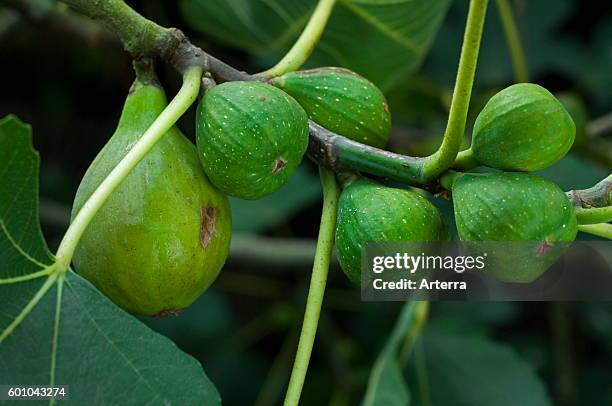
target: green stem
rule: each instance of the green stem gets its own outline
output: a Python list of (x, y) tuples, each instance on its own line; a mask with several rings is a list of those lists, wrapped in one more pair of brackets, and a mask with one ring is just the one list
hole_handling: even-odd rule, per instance
[(479, 165), (473, 154), (473, 151), (470, 147), (469, 149), (459, 152), (457, 156), (453, 165), (453, 168), (463, 171), (467, 171), (471, 170), (475, 168)]
[(160, 26), (152, 21), (145, 18), (131, 8), (122, 0), (107, 0), (103, 1), (89, 0), (61, 0), (66, 4), (79, 13), (100, 21), (119, 37), (125, 48), (129, 53), (136, 57), (143, 56), (153, 56), (157, 55), (161, 39), (166, 36), (168, 29)]
[(427, 183), (423, 176), (423, 165), (426, 159), (407, 156), (368, 146), (338, 135), (311, 121), (310, 122), (310, 141), (308, 149), (309, 156), (319, 163), (329, 167), (337, 172), (349, 170), (362, 172), (414, 185), (423, 185)]
[(321, 167), (320, 174), (324, 197), (319, 234), (304, 317), (296, 355), (284, 403), (285, 406), (297, 406), (299, 401), (313, 347), (328, 274), (329, 266), (333, 248), (338, 197), (339, 192), (333, 172)]
[(605, 206), (607, 207), (589, 208), (576, 208), (576, 213), (577, 219), (579, 224), (594, 224), (612, 222), (612, 206)]
[(473, 85), (486, 13), (488, 0), (471, 0), (467, 20), (455, 86), (447, 125), (442, 144), (438, 150), (427, 158), (424, 167), (424, 178), (433, 180), (452, 166), (459, 151), (465, 130), (468, 111)]
[(528, 82), (528, 72), (525, 55), (514, 15), (508, 0), (496, 0), (497, 7), (504, 31), (509, 52), (514, 72), (515, 81), (519, 83), (524, 82)]
[(582, 225), (578, 225), (578, 230), (582, 232), (588, 233), (596, 236), (612, 240), (612, 224), (602, 223), (603, 224)]
[(405, 367), (413, 351), (414, 346), (420, 336), (428, 318), (429, 310), (429, 301), (418, 301), (415, 306), (413, 322), (409, 330), (406, 334), (403, 345), (399, 353), (399, 364)]
[(319, 0), (317, 5), (309, 21), (298, 39), (288, 53), (272, 68), (262, 73), (262, 75), (269, 78), (282, 75), (288, 72), (294, 71), (300, 68), (307, 60), (314, 50), (323, 32), (336, 2), (336, 0)]
[(107, 199), (132, 170), (145, 156), (154, 145), (176, 122), (196, 99), (200, 86), (200, 79), (202, 75), (202, 69), (197, 65), (186, 70), (183, 77), (183, 85), (175, 97), (163, 111), (139, 140), (99, 186), (83, 206), (68, 229), (61, 242), (56, 255), (57, 266), (55, 271), (62, 272), (68, 269), (75, 249), (86, 228)]
[(439, 182), (441, 186), (445, 189), (451, 192), (454, 185), (454, 184), (459, 177), (463, 176), (463, 173), (459, 172), (451, 171), (449, 171), (445, 173), (439, 178)]

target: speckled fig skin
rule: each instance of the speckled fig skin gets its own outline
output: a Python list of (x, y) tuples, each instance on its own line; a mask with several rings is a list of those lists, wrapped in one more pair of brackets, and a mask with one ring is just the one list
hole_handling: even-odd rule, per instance
[(549, 91), (539, 85), (527, 83), (513, 85), (501, 91), (491, 98), (478, 116), (475, 122), (470, 153), (478, 164), (502, 170), (515, 171), (533, 171), (546, 168), (564, 157), (573, 144), (576, 130), (574, 122), (564, 107)]
[[(79, 243), (74, 256), (74, 263), (78, 272), (118, 305), (133, 313), (144, 315), (158, 315), (175, 314), (192, 303), (216, 278), (228, 254), (231, 235), (231, 215), (228, 199), (210, 184), (201, 168), (196, 148), (174, 127), (160, 139), (146, 156), (123, 181), (95, 216)], [(136, 82), (126, 101), (118, 127), (112, 137), (88, 169), (77, 191), (72, 212), (73, 218), (97, 187), (148, 128), (166, 105), (166, 98), (162, 89), (154, 85)]]
[(286, 93), (268, 84), (257, 82), (228, 82), (214, 87), (206, 92), (199, 103), (196, 115), (196, 130), (197, 144), (202, 164), (206, 173), (213, 184), (226, 194), (245, 199), (257, 199), (273, 192), (284, 185), (301, 161), (308, 145), (308, 117), (300, 105)]
[(467, 173), (456, 176), (452, 185), (452, 197), (457, 228), (460, 241), (471, 241), (527, 242), (525, 244), (499, 244), (499, 252), (489, 252), (489, 265), (484, 270), (507, 282), (530, 282), (538, 278), (564, 251), (568, 244), (575, 239), (577, 231), (577, 222), (574, 209), (563, 191), (554, 183), (535, 175), (517, 172), (507, 173)]
[(412, 191), (388, 187), (367, 179), (360, 179), (353, 182), (344, 188), (339, 199), (336, 232), (336, 247), (340, 264), (344, 272), (353, 283), (359, 284), (361, 279), (361, 253), (364, 243), (368, 241), (384, 241), (388, 242), (399, 241), (439, 241), (448, 239), (448, 231), (436, 207), (424, 197)]
[(386, 99), (380, 90), (371, 82), (359, 75), (346, 69), (330, 67), (313, 69), (288, 73), (279, 77), (272, 79), (271, 83), (293, 96), (304, 108), (312, 120), (338, 134), (362, 143), (381, 148), (387, 144), (391, 128), (391, 117)]

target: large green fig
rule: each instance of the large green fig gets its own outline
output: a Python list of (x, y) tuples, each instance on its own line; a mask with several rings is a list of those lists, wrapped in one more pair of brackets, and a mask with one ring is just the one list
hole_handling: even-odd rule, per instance
[(471, 148), (462, 152), (458, 158), (459, 167), (482, 165), (503, 170), (516, 171), (533, 171), (545, 168), (560, 160), (570, 149), (574, 141), (576, 131), (574, 122), (563, 106), (549, 91), (538, 85), (529, 83), (522, 83), (513, 85), (501, 91), (491, 98), (476, 119), (473, 131)]
[(211, 182), (226, 194), (246, 199), (257, 199), (274, 191), (284, 185), (301, 161), (308, 145), (308, 119), (305, 112), (296, 101), (284, 92), (268, 84), (256, 82), (227, 82), (208, 90), (199, 103), (196, 121), (197, 144), (202, 164)]
[(383, 94), (373, 83), (353, 72), (341, 68), (328, 67), (288, 73), (273, 79), (271, 82), (291, 95), (302, 105), (312, 120), (332, 131), (351, 139), (373, 146), (381, 148), (385, 146), (388, 140), (391, 127), (391, 118), (387, 102)]
[(502, 280), (512, 282), (531, 282), (541, 275), (563, 252), (567, 245), (574, 240), (577, 232), (577, 222), (574, 210), (565, 194), (556, 184), (535, 175), (517, 172), (497, 173), (468, 173), (451, 175), (452, 189), (455, 217), (459, 238), (463, 241), (525, 242), (525, 244), (501, 244), (492, 264), (487, 270)]
[(336, 246), (340, 265), (344, 272), (352, 282), (359, 284), (361, 277), (361, 252), (365, 242), (370, 241), (382, 242), (405, 241), (438, 241), (448, 239), (448, 232), (436, 207), (424, 197), (412, 191), (387, 187), (371, 180), (361, 179), (352, 182), (343, 189), (339, 200), (336, 233)]
[[(188, 306), (214, 281), (228, 254), (231, 234), (231, 217), (228, 199), (210, 184), (201, 167), (195, 147), (175, 128), (171, 128), (115, 190), (95, 216), (79, 243), (74, 256), (77, 271), (117, 304), (131, 312), (144, 315), (173, 314)], [(88, 169), (77, 191), (72, 212), (73, 218), (98, 186), (138, 140), (166, 106), (165, 93), (158, 86), (137, 81), (127, 99), (116, 131)]]

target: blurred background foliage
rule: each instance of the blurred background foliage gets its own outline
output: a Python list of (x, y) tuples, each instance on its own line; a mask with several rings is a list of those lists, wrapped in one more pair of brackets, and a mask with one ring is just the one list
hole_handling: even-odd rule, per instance
[[(288, 379), (298, 335), (320, 213), (320, 189), (314, 166), (307, 160), (285, 188), (258, 202), (232, 200), (235, 233), (230, 260), (214, 286), (178, 318), (143, 320), (201, 362), (228, 405), (279, 405)], [(413, 405), (597, 405), (612, 404), (612, 305), (608, 303), (479, 303), (439, 302), (431, 305), (429, 322), (411, 357), (399, 360)], [(69, 12), (50, 0), (0, 0), (0, 117), (12, 112), (33, 125), (35, 147), (41, 154), (41, 211), (43, 230), (53, 250), (64, 232), (72, 199), (84, 171), (113, 131), (133, 76), (130, 59), (112, 35), (99, 26)], [(388, 95), (394, 121), (390, 148), (413, 155), (425, 155), (437, 147), (444, 129), (468, 6), (467, 0), (406, 1), (340, 0), (320, 45), (308, 66), (332, 64), (350, 67), (378, 83)], [(531, 81), (540, 83), (563, 99), (579, 127), (578, 143), (569, 156), (543, 173), (566, 190), (591, 186), (610, 171), (612, 158), (611, 118), (612, 102), (612, 6), (606, 2), (567, 0), (512, 1), (526, 52)], [(316, 1), (204, 0), (171, 2), (129, 1), (138, 11), (163, 25), (183, 28), (196, 43), (214, 55), (246, 71), (255, 72), (268, 68), (287, 50), (303, 26)], [(359, 293), (336, 267), (332, 270), (317, 339), (303, 397), (304, 404), (357, 405), (363, 397), (372, 367), (387, 339), (402, 305), (398, 303), (361, 303)], [(480, 56), (469, 125), (492, 94), (513, 82), (512, 70), (495, 3), (491, 1)], [(164, 65), (157, 69), (169, 95), (177, 90), (179, 77)], [(192, 110), (178, 124), (193, 138)], [(452, 225), (450, 202), (434, 199)]]

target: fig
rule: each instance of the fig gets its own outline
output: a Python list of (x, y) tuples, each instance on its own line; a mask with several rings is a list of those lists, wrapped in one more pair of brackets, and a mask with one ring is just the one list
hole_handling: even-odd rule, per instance
[[(172, 128), (160, 139), (143, 159), (123, 181), (96, 214), (79, 243), (73, 259), (77, 271), (114, 302), (130, 312), (143, 315), (162, 315), (175, 314), (192, 303), (216, 278), (228, 255), (231, 235), (231, 216), (228, 198), (212, 186), (204, 174), (194, 145), (176, 128)], [(137, 80), (126, 100), (116, 131), (89, 167), (77, 191), (72, 210), (73, 218), (97, 187), (126, 154), (166, 106), (166, 96), (159, 86)]]
[[(459, 237), (461, 241), (496, 241), (509, 243), (497, 245), (499, 251), (490, 256), (493, 263), (484, 269), (504, 281), (528, 283), (538, 278), (565, 250), (575, 238), (577, 231), (577, 222), (574, 209), (563, 191), (555, 184), (536, 175), (519, 172), (469, 173), (453, 175), (451, 187), (455, 218)], [(509, 242), (525, 242), (519, 244)], [(496, 245), (483, 245), (489, 247)]]
[(429, 200), (417, 193), (409, 190), (388, 187), (367, 179), (360, 179), (352, 182), (343, 189), (339, 199), (336, 232), (336, 246), (339, 262), (344, 272), (352, 282), (359, 284), (361, 279), (361, 252), (365, 242), (370, 241), (382, 242), (405, 241), (439, 241), (448, 239), (448, 233), (440, 214), (437, 209)]
[(271, 83), (280, 88), (295, 98), (306, 111), (311, 119), (319, 124), (336, 133), (359, 142), (380, 148), (385, 146), (389, 137), (391, 126), (391, 117), (385, 97), (379, 89), (372, 83), (358, 74), (346, 69), (331, 67), (292, 72), (272, 79)]
[[(576, 130), (574, 122), (562, 104), (547, 90), (539, 85), (528, 83), (519, 83), (503, 89), (491, 98), (479, 114), (474, 125), (471, 147), (458, 156), (458, 167), (466, 167), (480, 165), (507, 171), (533, 171), (546, 168), (564, 157), (573, 144)], [(461, 165), (472, 161), (471, 165)]]
[(237, 82), (224, 83), (208, 90), (201, 99), (196, 114), (196, 139), (201, 161), (205, 171), (212, 183), (226, 194), (245, 199), (256, 199), (272, 193), (286, 183), (301, 161), (308, 145), (308, 121), (307, 114), (297, 102), (284, 92), (268, 84), (257, 82)]

